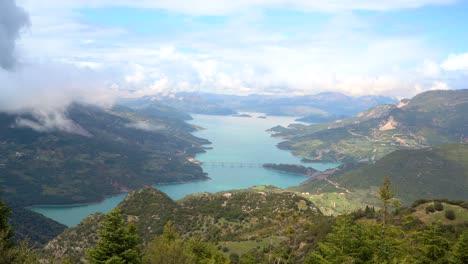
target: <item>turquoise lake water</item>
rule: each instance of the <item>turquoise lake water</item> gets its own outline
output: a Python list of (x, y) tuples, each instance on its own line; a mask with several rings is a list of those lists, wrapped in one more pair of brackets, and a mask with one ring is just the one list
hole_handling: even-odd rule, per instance
[[(192, 115), (194, 119), (191, 123), (205, 128), (194, 133), (196, 136), (210, 140), (212, 144), (207, 146), (212, 148), (201, 154), (196, 155), (196, 159), (202, 162), (226, 162), (259, 163), (300, 163), (300, 157), (293, 156), (290, 152), (279, 149), (275, 147), (281, 140), (272, 137), (266, 130), (277, 125), (285, 126), (295, 122), (293, 117), (269, 117), (265, 119), (255, 118), (261, 114), (252, 114), (253, 118), (224, 116)], [(154, 186), (167, 194), (174, 199), (179, 199), (188, 194), (199, 192), (215, 192), (236, 189), (241, 189), (261, 185), (272, 185), (283, 188), (297, 185), (308, 178), (304, 176), (284, 173), (253, 166), (238, 166), (224, 165), (226, 166), (206, 164), (201, 166), (211, 179), (204, 181), (179, 184), (161, 185)], [(77, 225), (84, 217), (97, 212), (110, 212), (127, 194), (123, 194), (107, 198), (100, 203), (90, 205), (70, 206), (38, 206), (30, 209), (68, 226)], [(340, 165), (335, 163), (314, 163), (306, 165), (322, 171)]]

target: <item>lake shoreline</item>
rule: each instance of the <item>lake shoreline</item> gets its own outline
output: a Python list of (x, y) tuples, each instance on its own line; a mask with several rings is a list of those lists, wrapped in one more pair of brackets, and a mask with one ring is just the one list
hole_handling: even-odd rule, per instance
[[(205, 129), (193, 131), (193, 135), (207, 140), (207, 144), (202, 144), (193, 153), (187, 153), (187, 161), (202, 167), (206, 177), (183, 179), (176, 181), (153, 184), (149, 186), (160, 190), (176, 201), (194, 193), (217, 192), (232, 190), (247, 189), (253, 186), (273, 185), (283, 189), (293, 186), (297, 186), (302, 182), (308, 179), (308, 176), (297, 173), (273, 171), (260, 167), (248, 167), (236, 164), (250, 163), (254, 162), (259, 164), (270, 163), (281, 163), (300, 164), (300, 158), (287, 150), (282, 150), (275, 146), (280, 142), (265, 131), (276, 125), (286, 125), (294, 122), (291, 117), (270, 117), (266, 119), (223, 116), (194, 115), (189, 124), (196, 125)], [(108, 196), (102, 200), (71, 204), (48, 204), (32, 205), (27, 208), (42, 214), (60, 223), (70, 226), (75, 226), (88, 215), (99, 212), (106, 213), (116, 207), (124, 198), (125, 191)], [(335, 164), (324, 164), (316, 163), (312, 167), (322, 171), (335, 166)], [(214, 161), (225, 162), (229, 166), (213, 166), (208, 164)], [(209, 163), (203, 166), (203, 162)]]
[(100, 204), (106, 200), (123, 194), (127, 194), (131, 191), (136, 191), (141, 190), (148, 187), (155, 188), (154, 186), (158, 186), (173, 185), (182, 184), (186, 183), (199, 182), (211, 180), (211, 178), (207, 176), (208, 177), (204, 179), (196, 180), (179, 181), (168, 183), (159, 183), (152, 185), (145, 186), (141, 188), (135, 189), (131, 189), (119, 192), (115, 194), (109, 195), (107, 195), (102, 199), (98, 201), (88, 202), (79, 203), (67, 204), (48, 204), (30, 205), (23, 207), (26, 209), (30, 210), (34, 208), (44, 208), (48, 207), (52, 208), (57, 207), (75, 207), (84, 206), (95, 205)]

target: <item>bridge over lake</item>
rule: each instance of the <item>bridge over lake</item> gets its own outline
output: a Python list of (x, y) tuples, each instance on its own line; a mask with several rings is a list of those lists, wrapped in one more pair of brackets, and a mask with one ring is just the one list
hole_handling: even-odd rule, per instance
[(235, 162), (215, 161), (207, 161), (205, 162), (200, 162), (201, 165), (205, 165), (213, 167), (224, 167), (241, 168), (246, 167), (244, 168), (249, 168), (262, 167), (264, 163), (244, 162)]

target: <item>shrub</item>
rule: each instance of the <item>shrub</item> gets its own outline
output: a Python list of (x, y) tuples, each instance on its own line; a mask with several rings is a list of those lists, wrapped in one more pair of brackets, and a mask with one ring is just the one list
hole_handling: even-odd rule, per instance
[(232, 264), (237, 264), (239, 263), (239, 259), (240, 259), (239, 255), (235, 253), (231, 253), (229, 256), (230, 262)]
[(445, 213), (445, 217), (450, 220), (455, 220), (456, 218), (455, 212), (452, 210), (446, 210)]
[(435, 210), (439, 211), (443, 211), (444, 209), (444, 208), (441, 202), (440, 201), (436, 201), (435, 200), (434, 205)]
[(435, 212), (435, 210), (434, 205), (430, 205), (426, 207), (425, 210), (426, 213), (431, 213)]

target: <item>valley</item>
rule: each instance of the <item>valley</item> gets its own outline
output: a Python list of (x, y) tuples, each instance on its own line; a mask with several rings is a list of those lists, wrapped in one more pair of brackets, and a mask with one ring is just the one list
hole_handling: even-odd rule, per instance
[[(202, 164), (203, 170), (210, 179), (185, 183), (175, 183), (159, 185), (154, 185), (154, 187), (164, 192), (173, 199), (180, 199), (189, 194), (200, 192), (216, 192), (237, 189), (242, 189), (262, 185), (272, 185), (282, 188), (296, 185), (309, 178), (305, 176), (268, 170), (258, 166), (239, 166), (208, 164), (209, 161), (243, 162), (248, 163), (286, 162), (294, 164), (300, 163), (300, 157), (295, 157), (290, 152), (279, 150), (274, 146), (280, 141), (272, 137), (265, 130), (276, 125), (287, 125), (295, 122), (293, 117), (281, 117), (269, 116), (268, 119), (248, 118), (225, 116), (193, 115), (190, 124), (204, 128), (192, 133), (198, 138), (206, 138), (212, 143), (204, 146), (211, 148), (204, 152), (196, 155), (196, 159), (207, 164)], [(127, 194), (123, 194), (104, 199), (104, 201), (96, 204), (73, 206), (35, 206), (31, 209), (68, 226), (75, 226), (84, 218), (90, 214), (98, 212), (105, 213), (113, 209)], [(311, 166), (318, 170), (324, 170), (338, 166), (340, 163), (315, 163)], [(255, 116), (260, 115), (256, 113), (249, 113)]]
[(274, 0), (238, 1), (174, 1), (84, 0), (60, 1), (0, 0), (0, 264), (468, 264), (468, 36), (468, 1), (443, 0), (369, 1), (345, 0), (322, 1)]
[[(165, 146), (166, 142), (153, 141), (154, 133), (182, 140), (165, 153), (171, 158), (155, 159), (160, 165), (172, 160), (184, 163), (183, 167), (168, 167), (168, 180), (147, 182), (144, 189), (136, 185), (111, 185), (124, 193), (116, 195), (112, 192), (103, 201), (91, 204), (52, 206), (46, 205), (29, 207), (31, 211), (13, 207), (15, 221), (21, 232), (18, 238), (34, 237), (36, 243), (44, 245), (37, 253), (39, 258), (48, 263), (50, 258), (77, 263), (85, 263), (87, 249), (95, 247), (98, 240), (96, 235), (108, 212), (114, 212), (116, 207), (126, 222), (134, 224), (143, 245), (157, 242), (169, 222), (180, 234), (179, 243), (206, 243), (216, 258), (240, 258), (241, 263), (270, 263), (270, 259), (282, 259), (290, 263), (308, 263), (327, 254), (322, 249), (331, 238), (336, 227), (347, 221), (350, 228), (363, 228), (371, 233), (381, 227), (380, 223), (385, 214), (377, 209), (381, 206), (382, 182), (387, 178), (391, 183), (391, 199), (398, 202), (398, 210), (390, 217), (392, 229), (409, 231), (408, 241), (420, 243), (412, 237), (437, 223), (450, 228), (444, 231), (454, 244), (468, 223), (467, 213), (468, 143), (452, 142), (429, 147), (428, 142), (409, 146), (395, 145), (395, 150), (375, 159), (364, 160), (354, 152), (346, 153), (351, 158), (335, 159), (317, 159), (313, 156), (301, 156), (296, 150), (291, 152), (281, 149), (283, 145), (298, 140), (291, 134), (308, 131), (323, 136), (321, 129), (331, 124), (305, 125), (296, 121), (294, 117), (271, 116), (260, 118), (263, 114), (250, 112), (237, 115), (185, 115), (177, 110), (156, 104), (140, 108), (115, 107), (111, 112), (95, 109), (92, 115), (103, 116), (100, 123), (117, 125), (117, 129), (103, 126), (95, 128), (88, 123), (89, 111), (82, 119), (74, 118), (83, 130), (94, 136), (105, 131), (107, 139), (122, 135), (128, 126), (115, 120), (116, 116), (137, 125), (139, 133), (150, 133), (142, 143), (128, 133), (125, 145), (130, 148), (132, 139), (144, 153), (154, 153), (151, 148)], [(406, 132), (416, 139), (416, 134), (400, 125), (393, 116), (397, 106), (382, 105), (340, 122), (349, 136), (336, 141), (330, 140), (340, 135), (332, 135), (328, 140), (346, 145), (357, 140), (373, 141), (370, 134), (355, 127), (361, 124), (380, 124), (384, 131), (400, 129), (398, 133)], [(170, 176), (194, 170), (188, 168), (195, 168), (204, 178), (182, 178)], [(40, 215), (39, 229), (34, 234), (29, 218)], [(418, 256), (395, 247), (403, 259)], [(453, 124), (451, 130), (462, 131), (464, 126)], [(308, 143), (311, 138), (300, 136), (301, 140)], [(461, 116), (457, 109), (453, 110), (453, 116)], [(392, 235), (386, 239), (402, 239)], [(394, 134), (393, 139), (403, 134)], [(377, 120), (391, 120), (386, 123)]]

